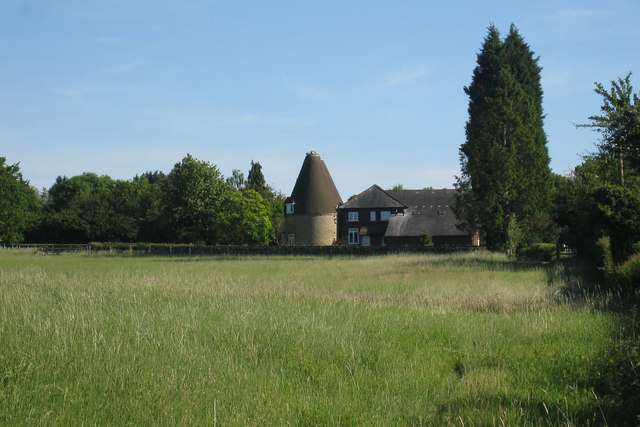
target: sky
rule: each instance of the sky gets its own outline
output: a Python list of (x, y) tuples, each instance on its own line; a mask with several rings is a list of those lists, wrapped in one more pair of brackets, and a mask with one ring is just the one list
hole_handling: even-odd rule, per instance
[(0, 11), (0, 156), (19, 165), (23, 176), (39, 189), (50, 188), (58, 176), (73, 176), (88, 172), (126, 180), (150, 170), (168, 172), (188, 154), (217, 166), (225, 178), (238, 168), (247, 176), (252, 161), (260, 162), (267, 183), (286, 195), (290, 194), (307, 151), (315, 150), (322, 156), (344, 201), (375, 184), (387, 189), (399, 183), (406, 188), (451, 188), (459, 172), (459, 146), (464, 142), (468, 100), (463, 88), (469, 85), (480, 47), (491, 23), (506, 37), (512, 22), (539, 59), (544, 95), (545, 128), (553, 172), (568, 175), (587, 153), (595, 150), (598, 133), (574, 125), (599, 112), (603, 99), (593, 92), (595, 82), (606, 83), (635, 71), (630, 81), (640, 90), (640, 0), (449, 1), (340, 1), (68, 0), (1, 0)]

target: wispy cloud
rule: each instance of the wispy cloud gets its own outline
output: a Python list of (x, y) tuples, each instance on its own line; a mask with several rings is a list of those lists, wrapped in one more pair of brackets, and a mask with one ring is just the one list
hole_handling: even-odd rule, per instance
[(83, 98), (88, 96), (101, 95), (122, 91), (123, 89), (114, 87), (102, 86), (95, 86), (83, 84), (78, 84), (72, 86), (61, 88), (55, 88), (51, 90), (54, 93), (60, 94), (71, 98), (78, 99)]
[(418, 64), (420, 65), (408, 66), (402, 67), (401, 69), (392, 73), (388, 78), (386, 84), (388, 86), (392, 86), (405, 85), (410, 84), (427, 76), (431, 71), (430, 65), (424, 64)]
[(110, 67), (105, 70), (106, 73), (111, 74), (117, 74), (137, 68), (143, 65), (145, 63), (141, 60), (137, 59), (131, 61), (115, 65)]
[(306, 100), (323, 101), (336, 97), (336, 93), (319, 87), (317, 85), (305, 83), (291, 79), (291, 78), (285, 76), (282, 78), (285, 88), (292, 92), (299, 97)]

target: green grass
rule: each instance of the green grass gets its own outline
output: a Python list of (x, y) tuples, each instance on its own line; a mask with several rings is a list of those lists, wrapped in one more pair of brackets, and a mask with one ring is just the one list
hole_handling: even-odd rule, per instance
[(618, 403), (602, 394), (604, 377), (611, 368), (610, 352), (618, 332), (618, 316), (598, 309), (598, 297), (573, 297), (562, 289), (583, 287), (579, 279), (565, 275), (564, 264), (550, 265), (511, 263), (503, 256), (489, 253), (348, 258), (177, 258), (68, 255), (49, 256), (17, 251), (0, 251), (0, 424), (182, 424), (259, 425), (270, 424), (423, 425), (606, 424)]

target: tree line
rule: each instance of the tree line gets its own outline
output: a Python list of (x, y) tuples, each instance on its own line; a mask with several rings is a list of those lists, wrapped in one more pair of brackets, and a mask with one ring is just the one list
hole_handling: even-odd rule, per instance
[[(490, 26), (480, 49), (470, 85), (463, 89), (469, 98), (466, 138), (460, 147), (461, 174), (455, 184), (459, 194), (455, 209), (465, 228), (481, 232), (483, 242), (491, 249), (504, 251), (514, 256), (540, 242), (570, 246), (599, 262), (603, 270), (612, 271), (638, 254), (640, 249), (640, 101), (631, 84), (630, 75), (611, 81), (611, 87), (596, 82), (595, 91), (603, 100), (600, 113), (589, 117), (587, 123), (577, 126), (595, 129), (601, 136), (595, 152), (585, 157), (569, 177), (551, 173), (545, 128), (539, 60), (513, 24), (504, 40), (495, 26)], [(252, 162), (247, 178), (237, 169), (226, 180), (216, 166), (188, 155), (166, 175), (161, 172), (147, 172), (130, 180), (116, 180), (90, 173), (72, 177), (59, 177), (50, 189), (37, 195), (20, 173), (18, 164), (6, 164), (6, 159), (0, 157), (0, 244), (24, 241), (53, 243), (101, 241), (268, 245), (283, 243), (283, 195), (266, 184), (259, 162)]]
[(284, 196), (266, 184), (259, 162), (252, 162), (246, 182), (241, 171), (234, 169), (233, 176), (225, 180), (216, 166), (187, 154), (168, 174), (161, 172), (146, 172), (129, 180), (115, 180), (110, 177), (87, 173), (71, 177), (58, 177), (51, 187), (39, 194), (21, 175), (18, 164), (7, 165), (5, 157), (0, 159), (0, 243), (34, 242), (41, 243), (139, 242), (165, 242), (242, 245), (264, 245), (277, 244), (282, 241), (284, 219), (282, 209)]

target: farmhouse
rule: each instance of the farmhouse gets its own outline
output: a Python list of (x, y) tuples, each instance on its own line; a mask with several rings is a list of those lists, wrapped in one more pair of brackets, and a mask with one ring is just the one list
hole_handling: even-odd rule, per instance
[(479, 234), (471, 234), (457, 228), (460, 222), (451, 208), (455, 203), (456, 190), (384, 190), (376, 185), (369, 188), (338, 207), (338, 238), (351, 245), (374, 246), (405, 246), (422, 245), (427, 234), (431, 237), (434, 246), (479, 246)]
[(433, 244), (437, 246), (479, 246), (479, 235), (465, 232), (457, 228), (460, 223), (452, 208), (455, 202), (456, 190), (386, 190), (374, 185), (343, 203), (323, 159), (315, 151), (310, 151), (306, 156), (292, 193), (285, 201), (285, 230), (288, 245), (329, 245), (337, 241), (342, 241), (350, 245), (373, 246), (403, 246), (422, 245), (427, 234), (431, 237)]

